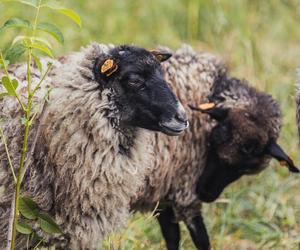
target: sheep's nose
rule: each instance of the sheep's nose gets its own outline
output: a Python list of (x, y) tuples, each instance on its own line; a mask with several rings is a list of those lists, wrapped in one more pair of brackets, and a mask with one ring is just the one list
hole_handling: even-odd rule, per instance
[(176, 114), (175, 117), (178, 121), (182, 122), (187, 124), (188, 122), (187, 114), (186, 113), (182, 105), (179, 103), (178, 109)]
[(187, 122), (187, 117), (186, 113), (177, 113), (175, 116), (176, 119), (182, 122)]
[(188, 122), (186, 113), (183, 107), (179, 102), (178, 105), (177, 110), (175, 114), (171, 119), (169, 118), (158, 123), (161, 128), (161, 131), (169, 135), (178, 135), (182, 133), (187, 127), (188, 129), (189, 124)]

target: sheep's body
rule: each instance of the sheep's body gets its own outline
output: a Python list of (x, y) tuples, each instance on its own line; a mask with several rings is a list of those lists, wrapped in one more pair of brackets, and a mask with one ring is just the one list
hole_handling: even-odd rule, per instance
[[(69, 248), (74, 249), (93, 249), (97, 247), (105, 235), (123, 226), (127, 219), (130, 200), (135, 197), (144, 177), (144, 173), (152, 159), (152, 150), (148, 149), (149, 132), (143, 129), (135, 128), (127, 128), (125, 132), (114, 128), (114, 120), (117, 116), (113, 96), (108, 89), (100, 91), (98, 83), (93, 80), (92, 69), (95, 59), (108, 50), (107, 46), (94, 44), (81, 52), (65, 58), (60, 62), (55, 62), (54, 67), (46, 80), (47, 85), (53, 88), (50, 98), (42, 115), (39, 115), (30, 135), (30, 146), (38, 128), (39, 132), (32, 166), (26, 172), (22, 192), (26, 196), (32, 197), (43, 210), (54, 216), (64, 232), (71, 237)], [(0, 144), (1, 161), (0, 172), (0, 246), (2, 250), (7, 242), (8, 223), (13, 193), (13, 182), (12, 175), (8, 166), (4, 145)], [(21, 112), (15, 100), (8, 98), (0, 103), (1, 116), (7, 118), (3, 128), (13, 157), (14, 165), (18, 166), (20, 155), (19, 149), (22, 144), (22, 128), (20, 124)], [(25, 66), (18, 66), (11, 71), (18, 80), (25, 82)], [(131, 153), (129, 154), (120, 154), (120, 145)], [(19, 238), (17, 249), (24, 245), (24, 238)], [(46, 87), (39, 92), (39, 102), (46, 91)], [(35, 68), (35, 74), (39, 74)]]
[(152, 137), (152, 141), (157, 157), (155, 157), (151, 171), (146, 178), (146, 184), (142, 190), (139, 201), (134, 205), (146, 210), (154, 208), (158, 202), (171, 201), (176, 211), (178, 220), (189, 214), (187, 213), (194, 212), (190, 208), (195, 207), (198, 213), (200, 206), (200, 202), (197, 198), (195, 192), (195, 183), (199, 177), (205, 164), (206, 147), (207, 139), (206, 137), (214, 124), (210, 122), (208, 116), (191, 111), (187, 106), (189, 104), (199, 104), (207, 101), (214, 83), (218, 76), (226, 71), (221, 61), (217, 58), (207, 53), (197, 54), (189, 46), (183, 46), (181, 49), (174, 53), (171, 59), (163, 64), (166, 74), (166, 78), (172, 87), (178, 97), (185, 106), (189, 117), (190, 127), (186, 130), (184, 134), (176, 138), (157, 133)]
[[(200, 214), (201, 201), (197, 198), (196, 191), (197, 182), (204, 168), (207, 164), (207, 153), (209, 142), (209, 136), (212, 129), (217, 123), (206, 115), (189, 110), (188, 112), (190, 125), (184, 134), (177, 138), (173, 138), (167, 137), (161, 134), (156, 134), (151, 143), (154, 145), (156, 157), (154, 162), (154, 166), (147, 175), (143, 189), (140, 192), (139, 199), (133, 202), (132, 208), (135, 210), (148, 211), (154, 209), (158, 202), (164, 207), (170, 205), (173, 209), (175, 214), (176, 220), (182, 220), (188, 223), (196, 216)], [(226, 67), (218, 58), (206, 53), (196, 53), (189, 46), (184, 46), (174, 53), (172, 58), (163, 65), (167, 73), (166, 77), (168, 81), (184, 106), (188, 111), (188, 103), (194, 106), (212, 101), (211, 98), (220, 107), (237, 107), (246, 109), (250, 107), (256, 111), (255, 116), (260, 117), (267, 116), (266, 127), (272, 128), (270, 132), (275, 139), (278, 137), (281, 125), (281, 119), (278, 104), (268, 95), (261, 93), (241, 82), (233, 79), (224, 83), (219, 82), (218, 79), (226, 77), (227, 73)], [(267, 157), (264, 161), (264, 168), (271, 158)], [(169, 249), (176, 249), (176, 242)]]

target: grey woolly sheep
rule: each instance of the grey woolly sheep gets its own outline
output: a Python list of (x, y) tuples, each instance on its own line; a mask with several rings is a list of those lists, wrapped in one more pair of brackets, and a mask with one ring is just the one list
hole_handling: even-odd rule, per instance
[[(31, 159), (31, 166), (25, 171), (22, 194), (33, 198), (42, 210), (55, 217), (65, 235), (60, 243), (60, 237), (50, 239), (53, 243), (65, 249), (95, 249), (106, 235), (124, 226), (129, 214), (130, 200), (136, 197), (138, 189), (143, 183), (144, 175), (153, 159), (153, 145), (149, 144), (151, 133), (145, 129), (161, 131), (169, 135), (179, 135), (188, 125), (185, 111), (165, 81), (160, 63), (172, 55), (158, 51), (151, 52), (141, 48), (126, 45), (116, 47), (93, 44), (82, 51), (63, 58), (59, 61), (54, 61), (54, 66), (45, 81), (45, 86), (40, 91), (34, 103), (39, 103), (47, 90), (47, 86), (52, 88), (49, 98), (50, 100), (39, 113), (30, 135), (30, 147), (34, 147), (34, 153)], [(3, 129), (7, 139), (15, 168), (18, 164), (22, 139), (21, 110), (15, 100), (7, 98), (0, 102), (1, 117), (5, 119)], [(0, 250), (6, 245), (14, 186), (11, 172), (8, 166), (4, 145), (0, 143), (1, 162), (0, 169), (0, 212)], [(22, 84), (18, 90), (24, 96), (24, 85), (26, 81), (26, 65), (14, 65), (9, 70)], [(25, 248), (25, 238), (18, 234), (17, 249)], [(34, 68), (34, 83), (38, 80), (39, 72)]]
[(246, 82), (229, 77), (223, 63), (216, 57), (207, 53), (196, 53), (189, 46), (184, 46), (174, 53), (172, 58), (163, 64), (166, 74), (166, 78), (183, 104), (202, 112), (188, 111), (190, 126), (184, 134), (177, 138), (169, 138), (161, 134), (153, 136), (152, 141), (158, 157), (154, 159), (154, 163), (146, 177), (144, 188), (140, 190), (139, 198), (132, 203), (132, 209), (141, 211), (154, 209), (159, 201), (158, 213), (157, 217), (168, 249), (179, 249), (180, 232), (178, 221), (182, 219), (187, 226), (196, 247), (203, 250), (209, 248), (209, 240), (200, 210), (201, 202), (214, 202), (227, 185), (243, 176), (258, 173), (266, 167), (272, 157), (287, 163), (291, 172), (298, 172), (293, 163), (276, 143), (281, 128), (281, 117), (278, 103), (268, 95), (248, 86)]

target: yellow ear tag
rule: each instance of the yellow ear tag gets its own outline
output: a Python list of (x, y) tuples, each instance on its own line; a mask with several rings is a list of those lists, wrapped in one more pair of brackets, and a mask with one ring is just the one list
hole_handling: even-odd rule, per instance
[(114, 63), (113, 59), (108, 59), (102, 64), (101, 69), (101, 73), (107, 74), (106, 75), (106, 76), (110, 76), (113, 73), (118, 69), (118, 65)]
[(162, 61), (164, 60), (164, 56), (160, 53), (163, 53), (158, 50), (149, 50), (149, 52), (153, 54), (157, 60), (161, 62)]
[(213, 103), (202, 103), (204, 104), (200, 104), (199, 107), (198, 105), (199, 109), (204, 110), (208, 110), (214, 108), (216, 105)]
[(156, 56), (158, 61), (162, 61), (163, 60), (163, 56), (162, 55), (158, 55)]

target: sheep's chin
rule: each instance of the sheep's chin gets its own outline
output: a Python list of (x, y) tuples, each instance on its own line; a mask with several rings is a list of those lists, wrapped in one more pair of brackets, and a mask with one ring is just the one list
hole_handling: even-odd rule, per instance
[(176, 126), (167, 126), (166, 124), (160, 123), (159, 124), (160, 131), (170, 136), (177, 136), (183, 133), (184, 130), (189, 126), (188, 122), (184, 122), (180, 123), (177, 122)]
[(203, 202), (210, 203), (214, 202), (219, 196), (221, 194), (215, 195), (211, 194), (206, 192), (202, 190), (197, 190), (197, 195), (199, 199)]

